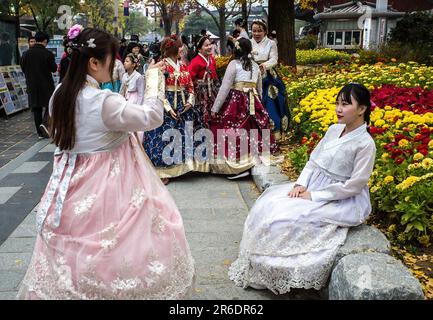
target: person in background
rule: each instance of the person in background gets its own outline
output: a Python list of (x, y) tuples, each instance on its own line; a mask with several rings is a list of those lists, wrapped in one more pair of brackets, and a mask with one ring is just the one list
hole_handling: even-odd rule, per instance
[(275, 30), (273, 30), (268, 36), (268, 38), (272, 40), (277, 44), (277, 34)]
[(10, 42), (10, 36), (8, 33), (4, 32), (0, 35), (0, 66), (8, 66), (12, 64), (13, 52), (13, 48)]
[(186, 36), (182, 34), (181, 39), (182, 43), (182, 47), (180, 55), (180, 58), (184, 64), (188, 66), (190, 63), (190, 49), (188, 44), (188, 40)]
[(34, 114), (34, 120), (37, 133), (40, 139), (50, 137), (47, 129), (48, 121), (48, 106), (49, 100), (54, 90), (54, 83), (52, 74), (57, 71), (54, 54), (46, 48), (49, 40), (48, 35), (43, 32), (38, 31), (35, 35), (36, 44), (31, 48), (25, 52), (24, 52), (20, 63), (26, 79), (29, 106)]
[(284, 83), (278, 75), (275, 68), (278, 62), (278, 51), (276, 43), (267, 37), (267, 24), (262, 20), (255, 20), (252, 24), (252, 37), (251, 41), (253, 48), (252, 57), (259, 65), (263, 80), (263, 84), (262, 101), (270, 117), (271, 130), (276, 140), (278, 141), (285, 138), (289, 123), (289, 115), (286, 96), (286, 89)]
[(249, 36), (247, 31), (246, 30), (248, 26), (247, 22), (246, 22), (241, 18), (239, 18), (235, 20), (235, 29), (239, 31), (240, 34), (239, 35), (236, 39), (242, 38), (249, 39)]
[[(234, 175), (228, 179), (235, 179), (249, 175), (249, 169), (256, 165), (256, 160), (251, 150), (245, 150), (242, 145), (250, 146), (250, 141), (257, 143), (259, 155), (276, 152), (278, 148), (271, 135), (268, 140), (265, 133), (269, 132), (269, 116), (261, 102), (262, 84), (261, 73), (259, 67), (251, 57), (252, 46), (249, 39), (241, 38), (235, 42), (234, 58), (228, 65), (220, 89), (211, 109), (211, 129), (214, 139), (214, 143), (219, 149), (222, 145), (223, 150), (215, 149), (216, 160), (210, 167), (212, 173)], [(269, 147), (263, 143), (270, 140)], [(238, 139), (240, 134), (245, 135)], [(225, 141), (220, 141), (221, 136)]]
[(120, 90), (120, 94), (128, 101), (135, 104), (142, 104), (144, 95), (144, 79), (142, 75), (136, 71), (139, 66), (139, 58), (135, 54), (131, 53), (126, 56), (124, 64), (124, 68), (126, 72), (124, 73), (122, 78)]
[(67, 71), (71, 60), (72, 49), (71, 46), (71, 42), (66, 39), (63, 44), (65, 53), (61, 59), (59, 67), (59, 83), (62, 82), (63, 79), (66, 74)]
[(126, 39), (124, 38), (123, 37), (120, 41), (119, 51), (119, 55), (121, 59), (121, 60), (123, 64), (124, 58), (126, 55), (127, 48), (128, 44)]
[(123, 64), (121, 61), (120, 55), (117, 52), (113, 70), (112, 81), (111, 81), (101, 84), (101, 89), (108, 89), (114, 92), (120, 92), (121, 82), (122, 78), (125, 73), (125, 69)]
[(218, 92), (219, 85), (218, 78), (216, 71), (216, 64), (215, 59), (212, 54), (212, 46), (211, 41), (207, 36), (199, 39), (196, 45), (197, 49), (197, 55), (192, 60), (188, 68), (190, 74), (193, 82), (196, 95), (196, 110), (198, 114), (200, 125), (206, 128), (210, 128), (211, 112), (211, 107), (212, 107)]
[(239, 37), (240, 33), (240, 31), (238, 30), (234, 30), (229, 38), (228, 37), (227, 44), (227, 53), (229, 54), (233, 54), (234, 52), (234, 41)]
[(139, 43), (133, 42), (135, 43), (130, 43), (130, 48), (131, 52), (130, 53), (134, 54), (138, 59), (139, 63), (138, 67), (137, 72), (143, 75), (144, 71), (144, 65), (146, 61), (145, 60), (142, 53), (142, 47)]
[(29, 36), (28, 38), (28, 42), (29, 48), (33, 47), (36, 43), (36, 40), (34, 36)]

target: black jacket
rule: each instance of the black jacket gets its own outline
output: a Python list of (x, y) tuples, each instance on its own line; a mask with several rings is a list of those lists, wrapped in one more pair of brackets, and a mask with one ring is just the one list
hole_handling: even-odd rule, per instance
[(21, 59), (21, 66), (26, 78), (27, 89), (29, 105), (32, 109), (37, 108), (44, 108), (48, 107), (49, 100), (54, 90), (54, 83), (52, 73), (57, 72), (57, 66), (55, 62), (55, 58), (53, 53), (40, 44), (35, 44), (34, 46), (24, 53)]

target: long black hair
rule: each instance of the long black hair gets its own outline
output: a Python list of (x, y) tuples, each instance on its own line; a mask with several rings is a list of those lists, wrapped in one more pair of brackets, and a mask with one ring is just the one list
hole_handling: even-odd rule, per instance
[(344, 86), (340, 91), (337, 96), (337, 101), (341, 97), (342, 101), (347, 103), (352, 104), (352, 97), (357, 101), (359, 106), (365, 106), (366, 108), (364, 115), (364, 120), (366, 123), (368, 128), (370, 122), (371, 106), (371, 96), (369, 90), (363, 85), (359, 83), (349, 83)]
[(72, 40), (72, 45), (73, 51), (71, 55), (71, 60), (65, 76), (62, 81), (62, 85), (57, 89), (53, 97), (52, 108), (52, 116), (50, 126), (50, 133), (55, 144), (62, 150), (70, 150), (74, 147), (76, 130), (75, 125), (75, 112), (76, 100), (79, 92), (85, 84), (88, 71), (87, 69), (90, 58), (94, 58), (104, 63), (109, 55), (111, 55), (111, 60), (109, 68), (110, 75), (112, 75), (114, 66), (116, 53), (118, 50), (117, 40), (107, 32), (92, 28), (86, 28), (81, 31), (77, 37)]
[(240, 60), (242, 64), (243, 69), (247, 71), (251, 71), (252, 73), (252, 60), (251, 56), (252, 46), (251, 42), (249, 39), (241, 38), (236, 41), (235, 42), (234, 54), (234, 58)]

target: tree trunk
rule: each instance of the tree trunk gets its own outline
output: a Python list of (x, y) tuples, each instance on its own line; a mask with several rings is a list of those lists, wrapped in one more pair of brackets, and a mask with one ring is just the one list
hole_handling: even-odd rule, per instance
[(225, 54), (226, 56), (226, 47), (227, 39), (226, 34), (225, 17), (225, 13), (226, 9), (225, 6), (223, 7), (218, 8), (219, 18), (219, 23), (218, 28), (219, 26), (220, 46), (220, 54), (224, 56)]
[(171, 35), (171, 31), (172, 23), (168, 12), (167, 5), (163, 4), (161, 7), (161, 15), (163, 20), (164, 26), (164, 30), (165, 36), (169, 36)]
[(243, 22), (244, 20), (247, 24), (248, 26), (247, 20), (248, 22), (248, 7), (247, 3), (248, 1), (244, 0), (246, 1), (242, 2), (241, 7), (242, 16)]
[(175, 31), (176, 35), (179, 35), (180, 33), (179, 21), (176, 21), (175, 24)]
[(296, 55), (295, 34), (294, 27), (295, 23), (294, 14), (294, 0), (287, 0), (281, 1), (273, 0), (269, 0), (269, 17), (268, 21), (269, 27), (269, 32), (276, 30), (277, 35), (279, 62), (295, 67), (296, 67)]

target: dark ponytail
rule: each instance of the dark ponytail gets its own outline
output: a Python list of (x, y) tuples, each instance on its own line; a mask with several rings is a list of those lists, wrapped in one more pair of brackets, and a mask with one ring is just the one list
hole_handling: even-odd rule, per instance
[(370, 122), (371, 106), (371, 96), (369, 91), (364, 85), (357, 83), (349, 83), (344, 86), (340, 91), (337, 96), (337, 101), (341, 97), (342, 101), (347, 103), (352, 104), (352, 97), (357, 101), (360, 106), (365, 106), (366, 108), (364, 115), (364, 120), (367, 125), (367, 131), (370, 132), (369, 127)]
[(249, 39), (241, 38), (235, 42), (234, 54), (234, 58), (240, 60), (242, 64), (243, 69), (247, 71), (251, 71), (252, 73), (252, 60), (251, 56), (252, 46), (251, 42)]
[(75, 112), (76, 100), (79, 92), (85, 84), (88, 71), (87, 69), (90, 58), (94, 58), (105, 64), (106, 59), (110, 54), (112, 58), (109, 68), (111, 76), (113, 71), (118, 44), (116, 39), (105, 31), (91, 28), (84, 28), (72, 41), (72, 48), (71, 61), (65, 76), (62, 81), (62, 85), (57, 89), (53, 97), (52, 104), (52, 116), (50, 120), (50, 134), (55, 144), (62, 150), (70, 150), (74, 147), (76, 131), (75, 124)]

